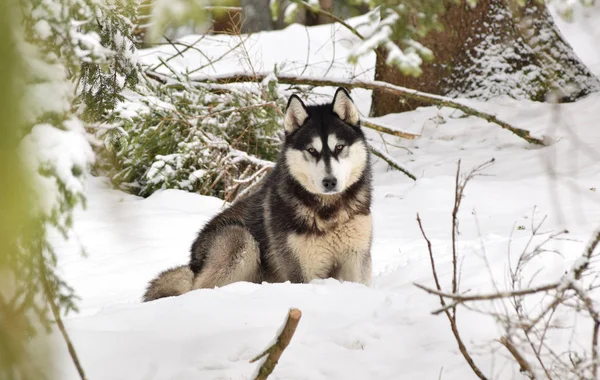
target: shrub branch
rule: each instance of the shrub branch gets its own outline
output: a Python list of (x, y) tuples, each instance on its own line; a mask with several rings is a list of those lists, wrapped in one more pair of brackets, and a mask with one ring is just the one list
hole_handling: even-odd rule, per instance
[[(463, 342), (456, 323), (455, 314), (451, 314), (446, 304), (444, 297), (440, 295), (439, 297), (442, 308), (448, 319), (454, 336), (462, 355), (475, 374), (482, 380), (487, 380), (487, 378), (478, 367), (472, 358)], [(427, 244), (428, 251), (433, 275), (437, 290), (441, 292), (441, 287), (438, 276), (433, 255), (432, 246), (423, 228), (419, 214), (417, 212), (417, 221), (421, 232)]]
[[(510, 299), (516, 312), (516, 318), (507, 313), (483, 312), (494, 317), (507, 332), (497, 341), (507, 349), (523, 374), (532, 379), (538, 378), (537, 372), (542, 370), (546, 378), (550, 379), (554, 378), (553, 370), (548, 368), (560, 368), (570, 375), (574, 375), (578, 378), (597, 378), (599, 361), (598, 342), (600, 331), (600, 311), (590, 292), (596, 288), (593, 284), (585, 285), (582, 281), (590, 271), (590, 266), (597, 258), (596, 250), (600, 244), (600, 230), (595, 233), (579, 257), (565, 274), (557, 281), (542, 285), (518, 289), (514, 286), (522, 281), (520, 277), (525, 265), (535, 256), (545, 252), (555, 252), (541, 247), (545, 244), (566, 232), (554, 233), (543, 239), (542, 243), (529, 252), (529, 247), (534, 237), (541, 235), (539, 230), (544, 220), (536, 226), (532, 223), (532, 236), (519, 258), (515, 271), (511, 270), (512, 290), (502, 291), (497, 289), (494, 293), (470, 295), (460, 294), (456, 266), (456, 242), (455, 237), (458, 232), (458, 211), (465, 186), (475, 175), (481, 175), (480, 171), (493, 161), (490, 161), (477, 167), (461, 179), (459, 167), (456, 174), (454, 207), (452, 213), (453, 256), (452, 291), (448, 293), (443, 291), (440, 285), (430, 242), (425, 233), (418, 213), (417, 221), (422, 234), (427, 243), (435, 288), (414, 284), (419, 288), (440, 298), (441, 308), (431, 313), (436, 314), (445, 313), (462, 354), (475, 373), (480, 378), (485, 378), (474, 364), (462, 342), (456, 326), (456, 307), (461, 304), (468, 308), (473, 309), (470, 303), (483, 302), (505, 299)], [(585, 357), (590, 363), (582, 364), (562, 361), (561, 355), (553, 351), (546, 340), (547, 329), (557, 326), (551, 322), (558, 307), (574, 308), (576, 312), (586, 311), (592, 321), (591, 348)], [(533, 315), (523, 307), (525, 297), (544, 292), (539, 312)], [(535, 362), (527, 360), (529, 354), (533, 354), (541, 368), (534, 368)], [(550, 363), (545, 363), (542, 349), (548, 351)]]

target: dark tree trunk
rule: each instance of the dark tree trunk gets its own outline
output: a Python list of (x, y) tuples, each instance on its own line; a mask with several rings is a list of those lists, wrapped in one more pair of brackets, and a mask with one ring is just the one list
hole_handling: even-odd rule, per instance
[[(331, 19), (321, 14), (316, 14), (309, 11), (305, 9), (306, 15), (306, 20), (305, 25), (310, 26), (328, 24), (334, 22)], [(319, 5), (322, 10), (326, 11), (331, 13), (333, 9), (334, 4), (334, 0), (319, 0)]]
[(270, 9), (269, 0), (241, 0), (240, 2), (242, 9), (242, 17), (243, 17), (241, 29), (242, 33), (256, 33), (256, 32), (273, 30), (274, 27)]
[[(476, 8), (471, 8), (462, 1), (460, 5), (447, 2), (445, 13), (439, 17), (444, 28), (443, 32), (432, 32), (419, 41), (431, 49), (435, 56), (433, 61), (422, 63), (422, 76), (416, 77), (402, 75), (399, 70), (385, 64), (385, 52), (380, 50), (376, 62), (375, 79), (435, 94), (453, 97), (457, 96), (484, 99), (500, 96), (541, 101), (554, 89), (559, 89), (561, 101), (572, 101), (589, 93), (600, 89), (600, 82), (577, 57), (572, 49), (559, 33), (544, 3), (533, 0), (528, 0), (525, 7), (516, 6), (516, 0), (478, 0)], [(371, 116), (379, 116), (390, 113), (412, 110), (424, 104), (374, 90)]]

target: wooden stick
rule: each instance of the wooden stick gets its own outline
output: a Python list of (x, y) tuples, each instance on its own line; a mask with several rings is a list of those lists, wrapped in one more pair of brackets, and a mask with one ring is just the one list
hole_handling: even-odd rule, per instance
[(253, 363), (266, 356), (267, 356), (255, 375), (254, 380), (265, 380), (272, 372), (277, 364), (280, 357), (285, 349), (289, 344), (293, 336), (302, 314), (300, 310), (295, 308), (289, 309), (288, 317), (275, 342), (259, 355), (252, 359), (249, 363)]

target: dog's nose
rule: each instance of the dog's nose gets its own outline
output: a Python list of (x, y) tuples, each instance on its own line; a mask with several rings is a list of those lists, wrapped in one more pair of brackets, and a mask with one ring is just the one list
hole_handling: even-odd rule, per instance
[(327, 191), (331, 191), (336, 188), (337, 183), (337, 179), (335, 177), (329, 176), (331, 177), (325, 177), (322, 182), (322, 183), (324, 187)]

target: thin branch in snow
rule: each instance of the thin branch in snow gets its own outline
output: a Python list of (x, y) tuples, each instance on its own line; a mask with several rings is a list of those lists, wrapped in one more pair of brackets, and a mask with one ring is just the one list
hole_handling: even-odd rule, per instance
[[(463, 342), (458, 329), (455, 316), (450, 313), (446, 306), (444, 298), (440, 295), (440, 303), (449, 321), (452, 331), (461, 353), (475, 374), (482, 380), (487, 380), (487, 378), (481, 371), (472, 358)], [(417, 221), (421, 232), (427, 244), (433, 276), (437, 288), (441, 293), (441, 287), (435, 265), (431, 243), (426, 234), (423, 228), (419, 214), (417, 212)]]
[(375, 156), (379, 157), (388, 163), (389, 165), (403, 173), (414, 181), (416, 181), (416, 177), (411, 173), (405, 169), (392, 157), (388, 154), (376, 148), (372, 144), (367, 144), (370, 150)]
[(277, 364), (280, 357), (285, 349), (289, 344), (293, 336), (302, 314), (300, 310), (292, 307), (289, 311), (287, 320), (278, 334), (275, 342), (259, 355), (252, 359), (249, 363), (253, 363), (266, 356), (266, 358), (258, 369), (258, 370), (253, 380), (264, 380), (271, 374)]
[(559, 282), (549, 284), (527, 289), (492, 293), (486, 294), (479, 294), (471, 296), (444, 292), (437, 290), (415, 283), (413, 284), (417, 287), (431, 294), (437, 295), (441, 297), (450, 299), (454, 302), (448, 305), (443, 308), (432, 311), (432, 314), (436, 315), (448, 309), (456, 306), (462, 303), (473, 301), (488, 301), (519, 296), (529, 295), (542, 292), (547, 292), (556, 289), (559, 284)]
[[(460, 174), (461, 160), (459, 160), (457, 164), (457, 169), (455, 177), (455, 181), (454, 202), (452, 213), (452, 231), (451, 235), (452, 251), (452, 266), (453, 270), (452, 285), (452, 293), (457, 293), (458, 289), (457, 261), (456, 242), (456, 236), (458, 233), (458, 220), (457, 216), (460, 206), (463, 195), (464, 186), (468, 181), (469, 178), (465, 179), (463, 187), (459, 184)], [(452, 308), (454, 319), (456, 316), (456, 308)]]
[(75, 349), (63, 323), (58, 306), (55, 301), (56, 296), (52, 289), (48, 279), (48, 272), (44, 262), (40, 262), (41, 276), (41, 282), (46, 299), (50, 307), (56, 323), (66, 343), (69, 353), (81, 379), (82, 380), (87, 380), (85, 373)]
[(592, 339), (592, 349), (591, 347), (592, 355), (592, 373), (593, 379), (597, 379), (598, 377), (599, 354), (598, 351), (598, 340), (600, 325), (600, 320), (594, 320)]
[(346, 28), (361, 40), (364, 40), (364, 37), (353, 27), (347, 23), (342, 19), (329, 12), (324, 10), (319, 7), (312, 6), (304, 1), (298, 0), (291, 0), (292, 2), (300, 5), (304, 7), (313, 13), (322, 15), (338, 23)]

